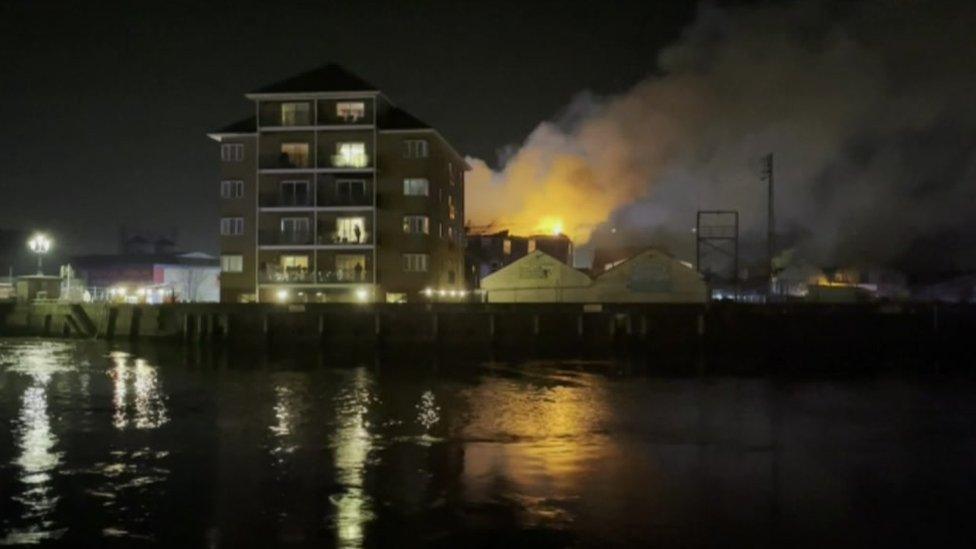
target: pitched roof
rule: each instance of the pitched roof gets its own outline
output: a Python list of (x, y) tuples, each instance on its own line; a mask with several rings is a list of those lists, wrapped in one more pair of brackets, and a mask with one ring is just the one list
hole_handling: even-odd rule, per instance
[(242, 134), (255, 133), (257, 130), (256, 120), (255, 116), (250, 116), (250, 117), (240, 120), (215, 131), (214, 134)]
[(411, 114), (397, 107), (394, 107), (378, 120), (380, 129), (430, 129), (429, 125)]
[(378, 91), (375, 86), (337, 64), (330, 63), (317, 68), (296, 75), (260, 88), (252, 93), (260, 94), (279, 93), (324, 92), (373, 91)]

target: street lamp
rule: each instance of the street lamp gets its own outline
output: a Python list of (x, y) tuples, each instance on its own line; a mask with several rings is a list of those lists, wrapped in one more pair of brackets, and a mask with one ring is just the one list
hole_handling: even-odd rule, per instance
[(52, 244), (52, 240), (42, 233), (35, 233), (30, 239), (27, 244), (31, 252), (37, 255), (38, 267), (38, 275), (43, 274), (42, 269), (42, 261), (43, 255), (50, 251)]

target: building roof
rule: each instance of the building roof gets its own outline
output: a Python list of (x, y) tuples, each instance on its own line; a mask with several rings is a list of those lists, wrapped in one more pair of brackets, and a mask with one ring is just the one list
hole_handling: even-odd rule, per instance
[(252, 93), (258, 94), (320, 92), (377, 91), (377, 87), (335, 63), (330, 63), (296, 75), (260, 88)]
[(430, 129), (431, 126), (402, 109), (394, 107), (379, 120), (379, 125), (381, 129), (395, 129), (399, 130), (412, 129)]
[(255, 133), (257, 130), (256, 116), (250, 116), (250, 117), (243, 119), (228, 125), (213, 132), (214, 135), (223, 134), (248, 134)]

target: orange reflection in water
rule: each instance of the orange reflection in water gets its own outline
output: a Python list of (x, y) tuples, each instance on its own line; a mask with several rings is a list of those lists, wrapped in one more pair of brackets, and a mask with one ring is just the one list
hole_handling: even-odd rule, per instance
[(615, 451), (613, 444), (602, 432), (609, 413), (604, 385), (593, 381), (587, 376), (579, 376), (568, 382), (555, 382), (542, 376), (539, 383), (488, 378), (465, 394), (470, 411), (470, 420), (461, 432), (466, 441), (464, 471), (467, 494), (475, 500), (505, 499), (522, 507), (526, 524), (546, 523), (549, 527), (573, 520), (569, 504), (580, 499), (594, 462), (611, 457)]

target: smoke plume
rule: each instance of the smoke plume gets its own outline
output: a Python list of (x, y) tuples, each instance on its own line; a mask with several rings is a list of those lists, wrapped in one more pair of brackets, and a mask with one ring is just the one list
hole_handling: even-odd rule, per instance
[(471, 159), (466, 206), (471, 224), (528, 233), (562, 230), (580, 244), (624, 237), (630, 244), (656, 244), (688, 259), (693, 253), (695, 212), (700, 209), (734, 209), (740, 212), (742, 239), (759, 241), (765, 230), (765, 187), (758, 176), (761, 157), (774, 153), (778, 241), (820, 265), (891, 265), (915, 269), (976, 267), (976, 87), (976, 3), (880, 0), (855, 3), (824, 0), (724, 9), (705, 3), (678, 42), (658, 54), (658, 72), (620, 96), (600, 98), (584, 93), (557, 120), (539, 125), (518, 150), (501, 160), (498, 172), (480, 159)]

